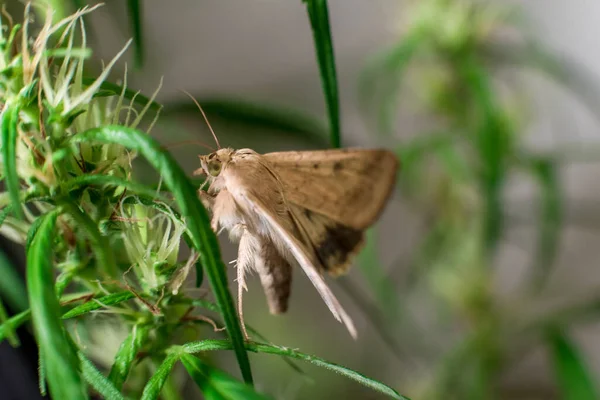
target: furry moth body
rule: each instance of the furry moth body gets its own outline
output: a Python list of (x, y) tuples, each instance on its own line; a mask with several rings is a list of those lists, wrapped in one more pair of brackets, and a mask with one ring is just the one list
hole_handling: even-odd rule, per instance
[(309, 278), (336, 319), (344, 324), (352, 336), (357, 337), (353, 323), (323, 279), (323, 272), (336, 276), (346, 271), (353, 256), (362, 246), (364, 230), (375, 222), (391, 194), (398, 164), (394, 154), (386, 150), (348, 149), (278, 152), (261, 155), (250, 149), (236, 150), (225, 148), (200, 157), (201, 167), (193, 173), (207, 176), (208, 189), (198, 191), (202, 202), (212, 213), (212, 228), (217, 232), (225, 228), (233, 240), (239, 241), (237, 264), (238, 278), (238, 306), (241, 318), (241, 294), (245, 287), (244, 272), (253, 270), (257, 272), (266, 295), (270, 313), (277, 314), (287, 310), (291, 284), (292, 266), (298, 264)]

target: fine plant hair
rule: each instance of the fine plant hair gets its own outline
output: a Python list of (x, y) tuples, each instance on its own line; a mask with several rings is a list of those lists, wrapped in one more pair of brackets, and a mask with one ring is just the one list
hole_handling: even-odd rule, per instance
[[(18, 347), (19, 340), (15, 330), (21, 326), (31, 327), (39, 350), (39, 390), (55, 399), (86, 399), (94, 392), (108, 399), (138, 398), (155, 399), (163, 392), (179, 391), (177, 371), (187, 374), (207, 398), (269, 399), (254, 389), (248, 352), (273, 354), (299, 373), (303, 373), (293, 360), (303, 360), (350, 378), (391, 398), (403, 399), (394, 389), (347, 368), (284, 346), (272, 344), (248, 324), (249, 341), (244, 340), (215, 233), (211, 229), (208, 214), (196, 193), (197, 188), (168, 151), (149, 135), (162, 107), (154, 100), (161, 86), (149, 97), (127, 88), (127, 69), (119, 86), (106, 80), (130, 42), (93, 78), (86, 75), (85, 64), (91, 53), (87, 45), (85, 17), (99, 6), (87, 7), (61, 19), (51, 9), (38, 11), (38, 29), (32, 24), (33, 7), (27, 4), (22, 24), (3, 13), (0, 40), (1, 175), (5, 190), (0, 196), (0, 233), (26, 249), (27, 306), (11, 317), (0, 311), (0, 338)], [(160, 189), (136, 182), (135, 159), (144, 158), (161, 177)], [(207, 351), (233, 351), (239, 370), (230, 374), (207, 360)], [(191, 249), (189, 257), (182, 257), (184, 242)], [(173, 369), (177, 363), (184, 366), (182, 371)], [(234, 376), (239, 372), (243, 381)]]

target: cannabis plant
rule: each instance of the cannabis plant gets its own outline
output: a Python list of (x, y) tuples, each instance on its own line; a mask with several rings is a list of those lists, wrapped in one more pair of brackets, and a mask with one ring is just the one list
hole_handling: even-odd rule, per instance
[[(247, 351), (274, 354), (298, 370), (290, 359), (303, 360), (330, 369), (393, 398), (403, 398), (394, 390), (346, 368), (288, 348), (271, 344), (250, 326), (250, 342), (243, 339), (215, 233), (210, 228), (208, 216), (197, 195), (198, 183), (193, 183), (171, 155), (149, 134), (161, 108), (154, 100), (156, 92), (149, 98), (127, 88), (127, 74), (119, 85), (107, 81), (109, 73), (129, 43), (94, 77), (88, 76), (86, 62), (92, 54), (86, 43), (84, 17), (98, 7), (86, 7), (63, 19), (50, 8), (37, 14), (42, 20), (34, 25), (31, 7), (27, 6), (22, 24), (16, 23), (4, 12), (0, 37), (1, 174), (5, 189), (0, 196), (1, 233), (25, 248), (28, 308), (9, 318), (1, 312), (0, 339), (19, 346), (15, 329), (30, 322), (39, 350), (40, 391), (56, 399), (85, 399), (94, 391), (108, 399), (135, 398), (179, 398), (179, 387), (171, 372), (179, 362), (207, 399), (257, 399), (267, 397), (255, 391)], [(217, 350), (233, 350), (244, 382), (213, 365), (206, 353)], [(151, 187), (135, 181), (135, 159), (142, 158), (158, 172), (159, 184)], [(207, 279), (210, 293), (200, 289)], [(121, 346), (111, 346), (118, 339)]]

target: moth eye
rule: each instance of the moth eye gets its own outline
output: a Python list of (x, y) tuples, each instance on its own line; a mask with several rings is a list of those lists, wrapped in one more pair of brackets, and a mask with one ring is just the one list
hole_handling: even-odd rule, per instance
[(208, 171), (210, 175), (215, 177), (218, 176), (221, 171), (222, 166), (221, 162), (217, 161), (213, 161), (208, 163)]

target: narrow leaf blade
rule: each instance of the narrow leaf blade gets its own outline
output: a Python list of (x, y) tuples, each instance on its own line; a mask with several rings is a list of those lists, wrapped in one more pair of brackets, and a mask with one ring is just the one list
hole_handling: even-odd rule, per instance
[[(271, 354), (303, 360), (332, 371), (358, 382), (363, 385), (395, 399), (408, 400), (408, 398), (397, 393), (394, 389), (384, 384), (374, 380), (348, 368), (332, 363), (320, 358), (293, 350), (288, 348), (261, 343), (256, 343), (252, 342), (246, 344), (247, 349), (254, 352)], [(204, 340), (197, 342), (191, 342), (182, 346), (183, 351), (190, 354), (199, 352), (232, 349), (232, 344), (227, 340)]]
[(6, 105), (2, 113), (0, 125), (2, 142), (2, 155), (5, 172), (5, 179), (6, 185), (12, 204), (12, 209), (18, 218), (22, 218), (23, 214), (21, 206), (19, 177), (18, 177), (16, 161), (16, 149), (18, 137), (18, 127), (19, 107), (16, 105)]
[(148, 382), (144, 388), (142, 395), (141, 400), (152, 400), (157, 399), (175, 364), (179, 360), (180, 354), (172, 353), (167, 356), (151, 378)]
[[(10, 318), (4, 323), (0, 327), (0, 343), (8, 336), (8, 330), (12, 328), (16, 330), (22, 325), (30, 319), (31, 315), (30, 310), (26, 310)], [(6, 325), (10, 323), (10, 328)]]
[(118, 304), (131, 299), (135, 297), (133, 293), (129, 291), (122, 291), (124, 292), (114, 293), (110, 294), (97, 299), (93, 299), (72, 309), (65, 313), (62, 317), (64, 319), (68, 319), (76, 317), (99, 309), (105, 307)]
[(53, 248), (55, 226), (58, 213), (54, 211), (41, 217), (42, 221), (27, 253), (27, 283), (33, 323), (39, 347), (44, 355), (43, 360), (52, 397), (58, 399), (87, 399), (87, 394), (79, 373), (79, 360), (68, 340), (61, 319), (60, 305), (55, 293), (52, 274), (53, 266), (51, 261)]
[(0, 292), (10, 308), (18, 313), (28, 308), (28, 301), (27, 292), (23, 280), (16, 270), (14, 265), (10, 261), (4, 252), (0, 251)]
[(222, 371), (202, 362), (199, 358), (185, 353), (181, 358), (182, 363), (193, 380), (198, 386), (207, 400), (232, 400), (237, 399), (260, 400), (266, 400), (268, 398), (254, 391), (252, 387), (244, 383), (237, 380), (228, 374)]
[(141, 1), (137, 0), (128, 0), (128, 12), (133, 35), (134, 46), (135, 56), (135, 64), (136, 68), (142, 68), (144, 61), (144, 51), (142, 21), (141, 15), (142, 11), (141, 5)]
[(327, 107), (329, 118), (331, 141), (331, 146), (338, 149), (341, 145), (341, 136), (338, 87), (333, 44), (330, 27), (327, 0), (305, 0), (308, 14), (311, 25), (316, 53), (320, 71), (322, 85)]
[(565, 334), (556, 328), (550, 328), (548, 332), (547, 339), (554, 363), (555, 374), (561, 391), (565, 400), (589, 400), (598, 399), (600, 394), (594, 384), (590, 372), (582, 359), (575, 346)]
[(121, 389), (126, 380), (138, 352), (148, 337), (150, 331), (148, 326), (135, 325), (132, 331), (122, 343), (115, 356), (115, 360), (109, 374), (108, 379), (113, 383), (116, 388)]
[(79, 352), (78, 355), (81, 363), (82, 373), (84, 380), (107, 400), (125, 400), (125, 397), (120, 392), (118, 388), (101, 373), (87, 357), (83, 353)]

